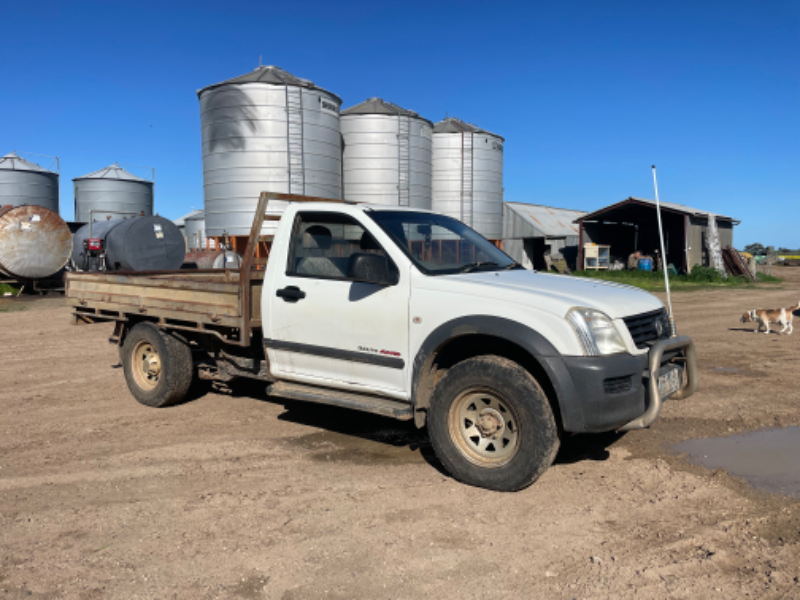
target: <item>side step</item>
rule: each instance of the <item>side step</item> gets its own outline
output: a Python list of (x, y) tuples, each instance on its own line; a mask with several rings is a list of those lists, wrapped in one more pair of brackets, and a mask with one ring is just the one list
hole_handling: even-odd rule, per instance
[(402, 420), (412, 420), (413, 412), (409, 404), (376, 396), (358, 393), (287, 382), (277, 382), (267, 387), (268, 394), (272, 396), (278, 396), (290, 399), (342, 407), (380, 415)]

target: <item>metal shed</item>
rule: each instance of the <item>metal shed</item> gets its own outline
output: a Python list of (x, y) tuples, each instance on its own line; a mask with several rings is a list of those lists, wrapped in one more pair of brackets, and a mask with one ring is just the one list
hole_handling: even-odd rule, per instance
[(503, 208), (503, 249), (516, 261), (526, 267), (544, 271), (546, 267), (544, 256), (548, 250), (553, 258), (563, 257), (572, 269), (577, 261), (579, 238), (579, 227), (573, 222), (587, 213), (585, 211), (522, 203), (505, 202)]
[[(582, 250), (587, 243), (611, 245), (611, 258), (625, 261), (631, 253), (638, 250), (651, 255), (660, 246), (655, 200), (630, 197), (619, 202), (585, 215), (575, 220), (579, 227), (580, 235), (579, 247), (580, 251), (579, 264), (583, 262)], [(670, 202), (660, 202), (666, 250), (666, 263), (689, 273), (695, 265), (710, 266), (706, 242), (706, 232), (710, 217), (715, 217), (721, 248), (733, 244), (733, 227), (741, 222), (731, 217)]]

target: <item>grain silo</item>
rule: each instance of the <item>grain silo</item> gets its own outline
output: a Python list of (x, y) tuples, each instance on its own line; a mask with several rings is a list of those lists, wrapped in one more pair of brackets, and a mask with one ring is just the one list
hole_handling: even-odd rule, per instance
[(187, 247), (190, 250), (197, 250), (204, 249), (206, 245), (205, 220), (205, 216), (203, 211), (197, 211), (196, 214), (186, 217), (184, 221), (184, 229), (183, 233), (186, 239)]
[(433, 150), (432, 209), (460, 220), (491, 240), (499, 240), (502, 236), (503, 212), (503, 138), (455, 118), (446, 118), (433, 127)]
[(23, 159), (13, 152), (0, 158), (0, 206), (16, 206), (25, 205), (40, 206), (56, 213), (59, 213), (59, 175), (40, 166)]
[(73, 179), (75, 199), (75, 221), (89, 223), (91, 210), (91, 221), (103, 221), (109, 218), (113, 220), (135, 216), (152, 216), (154, 204), (154, 181), (140, 178), (128, 172), (116, 163), (101, 170)]
[[(260, 66), (252, 72), (197, 91), (200, 102), (206, 226), (208, 236), (221, 236), (225, 232), (232, 236), (249, 235), (256, 206), (261, 192), (270, 191), (341, 199), (341, 137), (339, 125), (340, 98), (304, 79), (299, 78), (275, 66)], [(280, 214), (286, 203), (270, 202), (270, 212)], [(264, 225), (267, 234), (277, 226), (272, 222)]]
[(345, 199), (360, 202), (427, 209), (431, 207), (432, 140), (432, 123), (414, 112), (377, 98), (371, 98), (341, 112), (341, 128), (343, 143), (343, 195)]

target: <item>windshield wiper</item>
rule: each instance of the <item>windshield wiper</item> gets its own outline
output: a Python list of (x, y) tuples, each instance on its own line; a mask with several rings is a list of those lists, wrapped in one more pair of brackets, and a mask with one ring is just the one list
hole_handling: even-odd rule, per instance
[(508, 265), (502, 268), (501, 270), (508, 270), (520, 268), (524, 268), (521, 264), (514, 262), (513, 262)]
[(471, 272), (477, 269), (482, 267), (499, 266), (497, 262), (491, 261), (483, 261), (479, 262), (471, 263), (461, 266), (459, 270), (460, 272), (465, 273)]

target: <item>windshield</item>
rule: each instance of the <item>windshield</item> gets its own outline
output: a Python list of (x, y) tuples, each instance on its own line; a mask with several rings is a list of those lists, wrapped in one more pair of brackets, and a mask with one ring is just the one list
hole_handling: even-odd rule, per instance
[(514, 261), (492, 243), (473, 230), (456, 219), (437, 214), (405, 211), (388, 211), (381, 210), (366, 212), (398, 245), (424, 274), (437, 275), (517, 268), (518, 266)]

